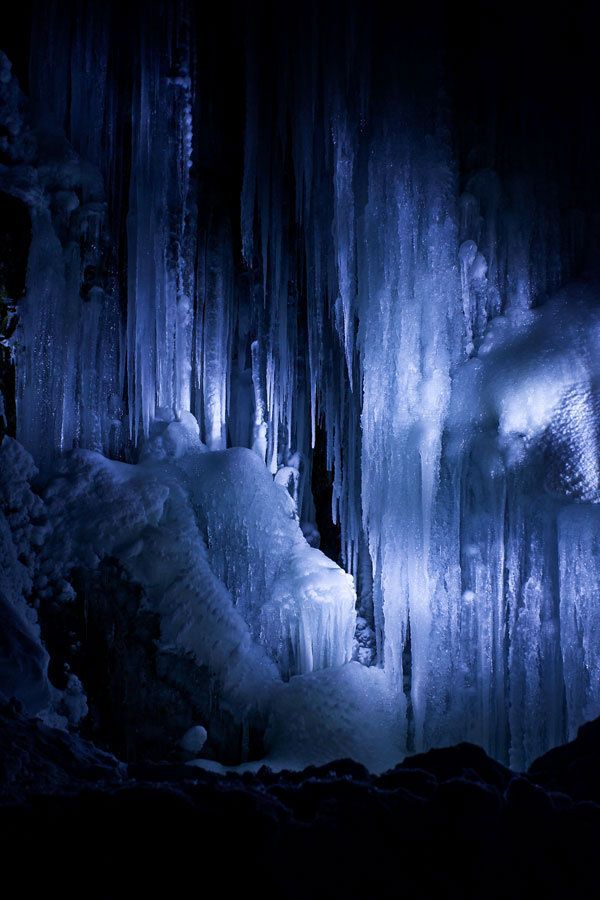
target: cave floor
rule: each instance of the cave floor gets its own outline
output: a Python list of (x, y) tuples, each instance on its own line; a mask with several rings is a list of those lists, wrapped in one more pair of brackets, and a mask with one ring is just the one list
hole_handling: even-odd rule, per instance
[(213, 773), (179, 764), (142, 763), (128, 767), (76, 736), (50, 728), (7, 705), (0, 711), (0, 842), (6, 862), (28, 893), (37, 886), (65, 897), (175, 896), (187, 888), (225, 898), (243, 893), (276, 898), (364, 897), (584, 897), (595, 875), (600, 824), (600, 719), (582, 727), (576, 740), (544, 755), (524, 774), (510, 771), (471, 743), (412, 756), (390, 771), (376, 777), (354, 761), (344, 760), (298, 772)]

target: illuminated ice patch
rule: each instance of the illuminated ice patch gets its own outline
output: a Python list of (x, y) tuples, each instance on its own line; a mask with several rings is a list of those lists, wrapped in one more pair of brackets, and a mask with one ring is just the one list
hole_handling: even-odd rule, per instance
[(561, 372), (555, 373), (551, 369), (534, 372), (524, 379), (518, 379), (501, 395), (500, 402), (499, 430), (502, 435), (516, 434), (531, 438), (542, 433), (549, 424), (563, 397), (572, 385), (566, 373)]

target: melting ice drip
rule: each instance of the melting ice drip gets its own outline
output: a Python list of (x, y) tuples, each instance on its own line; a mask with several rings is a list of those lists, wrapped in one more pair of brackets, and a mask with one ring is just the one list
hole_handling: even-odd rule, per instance
[[(236, 277), (231, 224), (221, 212), (201, 207), (189, 170), (210, 152), (192, 123), (202, 115), (207, 84), (196, 72), (190, 52), (190, 9), (183, 1), (170, 6), (161, 33), (145, 17), (131, 53), (132, 169), (126, 201), (117, 188), (120, 101), (109, 54), (116, 28), (96, 5), (85, 3), (69, 38), (63, 18), (48, 6), (48, 20), (37, 19), (37, 40), (53, 40), (70, 72), (70, 99), (60, 72), (48, 81), (42, 53), (33, 53), (32, 86), (39, 102), (69, 124), (69, 139), (96, 168), (87, 170), (64, 141), (52, 175), (30, 199), (34, 224), (27, 297), (21, 311), (22, 354), (18, 360), (20, 438), (40, 461), (75, 444), (115, 453), (145, 433), (160, 406), (195, 413), (205, 445), (217, 451), (229, 444), (252, 447), (274, 475), (296, 450), (305, 462), (297, 503), (302, 520), (314, 518), (309, 466), (319, 418), (326, 427), (328, 465), (334, 472), (332, 517), (341, 524), (343, 561), (357, 582), (360, 612), (375, 628), (378, 661), (395, 693), (406, 747), (470, 739), (517, 765), (571, 733), (583, 718), (600, 710), (600, 666), (594, 646), (600, 573), (595, 502), (598, 498), (595, 328), (582, 351), (578, 343), (592, 316), (593, 298), (581, 295), (574, 326), (565, 310), (532, 313), (532, 303), (568, 273), (580, 220), (561, 222), (558, 192), (544, 190), (548, 175), (503, 181), (489, 168), (474, 169), (461, 195), (449, 134), (452, 118), (433, 83), (417, 103), (370, 82), (367, 46), (352, 40), (361, 22), (339, 34), (334, 19), (292, 13), (276, 32), (288, 37), (265, 48), (252, 15), (248, 23), (245, 154), (240, 223), (245, 278)], [(293, 582), (305, 575), (290, 549), (295, 574), (285, 589), (273, 588), (271, 604), (254, 622), (249, 596), (260, 589), (249, 554), (233, 555), (225, 512), (215, 509), (214, 565), (247, 610), (255, 635), (276, 644), (274, 622), (297, 602)], [(120, 204), (127, 209), (128, 285), (126, 303), (119, 303), (117, 280), (106, 279), (80, 303), (80, 273), (102, 253), (115, 259)], [(280, 665), (285, 672), (332, 664), (338, 658), (325, 643), (310, 661), (300, 609), (295, 652), (279, 648)], [(70, 210), (61, 184), (70, 177), (81, 213)], [(121, 385), (127, 386), (127, 413), (120, 408)], [(97, 77), (87, 78), (94, 59), (102, 61)], [(83, 257), (73, 248), (85, 236)], [(295, 195), (289, 196), (289, 163)]]

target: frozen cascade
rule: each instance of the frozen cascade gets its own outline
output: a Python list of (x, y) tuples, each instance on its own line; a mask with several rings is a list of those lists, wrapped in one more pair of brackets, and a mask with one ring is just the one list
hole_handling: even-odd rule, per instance
[[(473, 172), (460, 196), (446, 102), (427, 107), (438, 88), (434, 83), (420, 106), (383, 88), (369, 97), (365, 73), (376, 71), (376, 63), (359, 59), (360, 48), (345, 33), (328, 43), (328, 15), (320, 19), (320, 38), (310, 34), (311, 21), (293, 21), (305, 41), (261, 48), (270, 62), (251, 73), (250, 82), (270, 66), (274, 83), (289, 84), (286, 96), (253, 86), (246, 127), (246, 178), (241, 210), (245, 252), (265, 274), (278, 260), (265, 259), (260, 248), (278, 246), (287, 236), (278, 232), (272, 202), (285, 194), (281, 124), (291, 109), (289, 151), (294, 161), (297, 222), (305, 237), (301, 255), (307, 278), (308, 344), (311, 417), (323, 416), (334, 474), (334, 518), (341, 517), (344, 561), (357, 577), (363, 572), (360, 557), (367, 547), (372, 577), (372, 612), (380, 662), (397, 690), (399, 707), (408, 693), (405, 728), (406, 745), (417, 748), (469, 738), (519, 767), (542, 749), (572, 733), (579, 719), (563, 713), (565, 680), (557, 566), (556, 504), (542, 460), (554, 459), (561, 483), (590, 478), (592, 491), (585, 497), (570, 486), (568, 494), (594, 500), (596, 421), (589, 371), (591, 356), (575, 351), (578, 336), (564, 337), (571, 350), (552, 354), (553, 370), (542, 363), (548, 352), (530, 308), (543, 293), (558, 286), (577, 254), (578, 213), (569, 213), (561, 236), (559, 204), (560, 174), (546, 171), (503, 178), (485, 163)], [(489, 355), (509, 311), (506, 343), (500, 340), (496, 366), (515, 371), (492, 410), (477, 394), (483, 367), (494, 377)], [(306, 54), (295, 59), (293, 50), (308, 45), (319, 59), (319, 40), (328, 45), (331, 69), (320, 79)], [(524, 367), (515, 370), (509, 334), (518, 344)], [(275, 110), (256, 114), (255, 97), (268, 98)], [(256, 146), (282, 158), (258, 165)], [(400, 109), (402, 128), (388, 127)], [(318, 150), (306, 147), (306, 135), (311, 133)]]
[(1, 188), (25, 204), (30, 214), (31, 240), (27, 270), (27, 290), (18, 307), (19, 328), (11, 341), (16, 362), (16, 400), (18, 412), (17, 435), (42, 467), (48, 466), (55, 455), (78, 444), (111, 452), (119, 445), (120, 405), (118, 388), (119, 314), (114, 282), (110, 276), (108, 262), (112, 254), (107, 231), (107, 205), (102, 178), (97, 168), (79, 157), (47, 111), (36, 114), (18, 88), (6, 56), (0, 55), (1, 118), (7, 132), (4, 153), (9, 165), (2, 165)]
[[(394, 19), (376, 54), (358, 36), (382, 25), (358, 3), (341, 26), (332, 8), (273, 9), (273, 28), (261, 29), (261, 15), (244, 10), (245, 139), (238, 230), (231, 204), (211, 182), (224, 152), (209, 95), (221, 72), (218, 61), (195, 52), (196, 14), (187, 0), (156, 4), (160, 14), (122, 36), (115, 5), (81, 1), (71, 23), (58, 3), (47, 3), (35, 24), (30, 106), (18, 89), (4, 58), (0, 88), (7, 100), (7, 164), (0, 169), (1, 187), (28, 203), (32, 225), (27, 295), (20, 303), (16, 359), (19, 438), (42, 468), (72, 446), (131, 460), (141, 446), (152, 447), (196, 418), (207, 453), (193, 440), (173, 463), (193, 505), (193, 521), (225, 609), (249, 631), (243, 647), (262, 643), (292, 687), (280, 707), (338, 675), (293, 677), (348, 660), (355, 619), (352, 579), (305, 543), (298, 523), (315, 521), (309, 475), (319, 425), (323, 430), (333, 483), (332, 520), (340, 523), (342, 561), (355, 581), (361, 618), (374, 629), (380, 673), (338, 676), (362, 695), (370, 689), (395, 703), (394, 740), (407, 749), (471, 739), (516, 767), (567, 736), (600, 707), (595, 610), (600, 567), (596, 530), (599, 495), (598, 292), (592, 280), (565, 286), (581, 257), (585, 221), (555, 156), (517, 141), (508, 160), (494, 144), (491, 118), (461, 170), (452, 99), (443, 92), (443, 73), (396, 47), (402, 37)], [(83, 453), (76, 464), (108, 484), (125, 472)], [(54, 48), (57, 64), (47, 78), (42, 42)]]

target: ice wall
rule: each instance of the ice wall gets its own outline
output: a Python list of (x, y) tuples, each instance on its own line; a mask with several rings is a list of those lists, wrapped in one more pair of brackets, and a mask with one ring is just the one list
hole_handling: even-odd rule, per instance
[(112, 252), (106, 229), (107, 205), (102, 178), (97, 168), (77, 155), (49, 110), (40, 108), (36, 113), (19, 89), (8, 60), (2, 53), (0, 88), (2, 94), (1, 115), (6, 134), (3, 141), (2, 189), (24, 203), (30, 212), (31, 242), (27, 270), (27, 291), (18, 304), (19, 327), (11, 342), (17, 377), (18, 437), (44, 468), (59, 453), (78, 444), (111, 451), (119, 444), (120, 404), (118, 381), (119, 336), (119, 308), (110, 263)]
[[(594, 659), (589, 655), (593, 642), (597, 558), (593, 545), (597, 516), (597, 399), (598, 283), (591, 281), (570, 284), (537, 310), (512, 309), (494, 320), (476, 358), (464, 363), (456, 372), (446, 428), (446, 442), (436, 514), (437, 579), (433, 603), (428, 741), (438, 743), (447, 732), (454, 738), (466, 730), (498, 756), (510, 757), (514, 766), (523, 766), (538, 747), (558, 743), (573, 732), (577, 722), (599, 710)], [(443, 685), (454, 684), (447, 696)]]
[[(401, 31), (391, 34), (369, 56), (370, 37), (357, 41), (356, 34), (376, 21), (359, 11), (340, 29), (336, 16), (320, 15), (317, 35), (310, 17), (283, 15), (277, 45), (250, 38), (242, 225), (244, 255), (263, 275), (263, 289), (280, 310), (275, 276), (291, 253), (306, 279), (308, 382), (311, 419), (323, 417), (334, 476), (334, 515), (341, 517), (344, 563), (370, 590), (379, 661), (405, 706), (405, 746), (417, 748), (469, 738), (519, 767), (543, 748), (572, 735), (578, 720), (570, 696), (574, 686), (597, 709), (597, 689), (590, 683), (584, 636), (572, 664), (574, 629), (564, 627), (573, 614), (588, 634), (573, 599), (587, 590), (561, 581), (561, 554), (583, 558), (573, 532), (557, 531), (565, 501), (595, 501), (596, 433), (593, 357), (567, 315), (540, 317), (529, 311), (564, 280), (581, 252), (581, 213), (568, 207), (569, 188), (556, 158), (531, 166), (528, 140), (513, 139), (511, 170), (498, 171), (493, 165), (494, 145), (473, 154), (467, 173), (460, 173), (452, 137), (455, 124), (443, 77), (407, 49), (405, 63), (390, 62)], [(290, 203), (285, 165), (292, 159), (296, 225), (305, 240), (298, 252), (282, 219)], [(298, 375), (294, 359), (287, 360), (276, 333), (272, 358), (280, 391)], [(562, 299), (571, 316), (593, 319), (594, 295), (581, 299), (576, 285)], [(267, 427), (278, 429), (277, 417), (294, 418), (282, 394)], [(592, 509), (577, 522), (587, 533), (596, 517)], [(371, 577), (363, 578), (366, 555)], [(596, 571), (593, 550), (587, 566)]]

